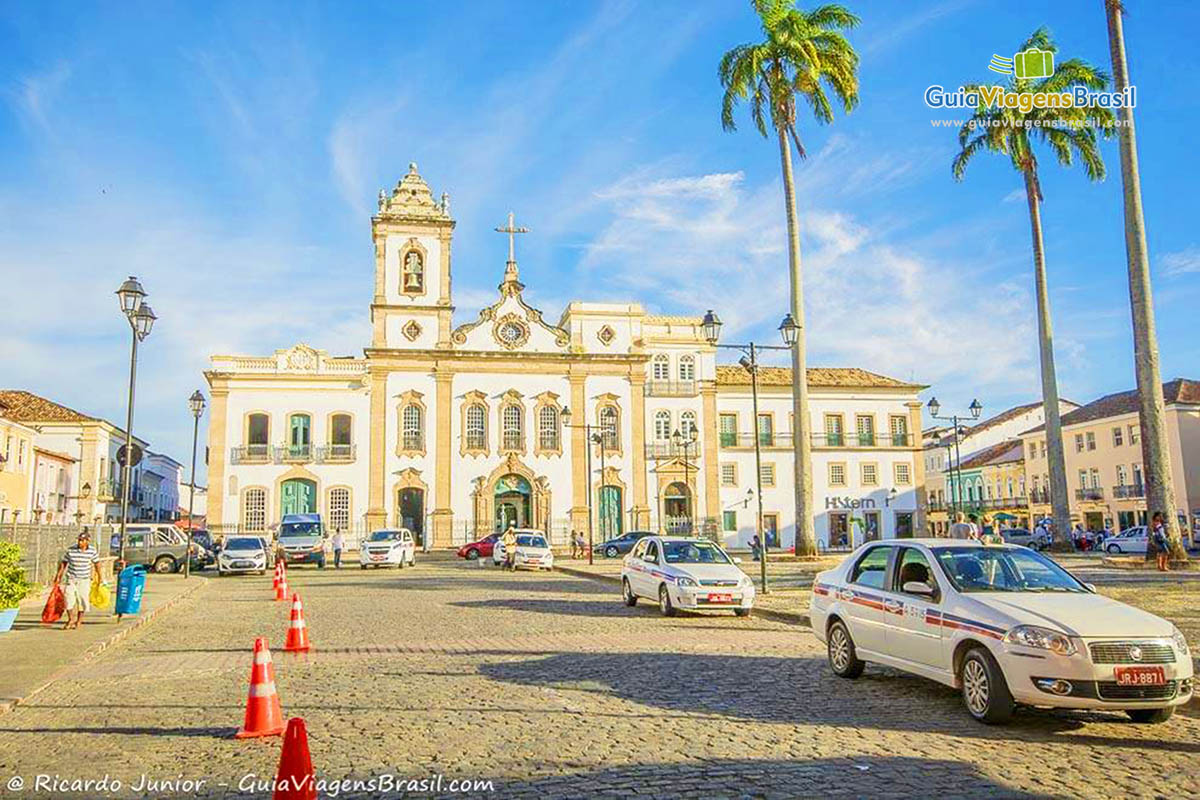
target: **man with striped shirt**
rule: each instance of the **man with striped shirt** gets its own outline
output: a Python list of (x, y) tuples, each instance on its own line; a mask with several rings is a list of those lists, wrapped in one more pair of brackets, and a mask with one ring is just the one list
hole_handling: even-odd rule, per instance
[(79, 535), (77, 544), (67, 549), (61, 561), (55, 582), (59, 582), (65, 571), (66, 581), (63, 587), (66, 604), (66, 617), (63, 629), (76, 629), (80, 626), (84, 612), (90, 609), (89, 597), (92, 575), (100, 581), (99, 556), (96, 550), (91, 546), (89, 533), (84, 529)]

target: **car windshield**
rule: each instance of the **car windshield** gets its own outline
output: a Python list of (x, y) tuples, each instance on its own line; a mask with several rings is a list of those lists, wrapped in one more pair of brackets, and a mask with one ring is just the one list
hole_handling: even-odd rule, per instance
[(299, 536), (315, 536), (321, 534), (321, 522), (295, 522), (282, 525), (280, 529), (280, 537)]
[(545, 538), (541, 536), (531, 535), (519, 535), (516, 540), (518, 546), (538, 548), (547, 548), (548, 546)]
[(729, 558), (721, 549), (711, 542), (669, 541), (663, 543), (663, 550), (666, 562), (673, 564), (695, 564), (699, 563), (716, 564), (727, 564), (731, 563)]
[(397, 541), (402, 539), (402, 534), (400, 531), (380, 530), (372, 533), (370, 537), (370, 541), (378, 542), (387, 541)]
[(938, 561), (957, 590), (964, 593), (987, 592), (1063, 592), (1086, 593), (1088, 589), (1050, 559), (1032, 550), (986, 547), (935, 548)]
[(230, 550), (259, 550), (262, 546), (260, 540), (256, 538), (246, 537), (230, 538), (225, 545), (225, 549)]

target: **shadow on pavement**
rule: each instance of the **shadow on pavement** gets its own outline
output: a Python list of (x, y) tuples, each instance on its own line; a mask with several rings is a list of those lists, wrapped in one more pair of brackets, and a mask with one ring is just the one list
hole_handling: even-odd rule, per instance
[[(1013, 740), (1025, 744), (1041, 742), (1200, 754), (1200, 742), (1167, 740), (1171, 726), (1140, 726), (1118, 713), (1048, 711), (1022, 708), (1007, 726), (987, 726), (974, 722), (962, 708), (959, 693), (949, 687), (892, 670), (871, 667), (854, 683), (834, 677), (823, 659), (702, 654), (637, 652), (633, 653), (563, 653), (543, 658), (481, 664), (479, 670), (486, 677), (523, 686), (550, 687), (615, 696), (630, 702), (675, 711), (720, 715), (734, 719), (811, 726), (829, 725), (945, 734), (992, 740)], [(1122, 723), (1147, 735), (1121, 738), (1086, 733), (1088, 722)]]
[(623, 618), (652, 615), (657, 613), (657, 609), (647, 608), (626, 608), (615, 598), (608, 600), (557, 600), (534, 598), (523, 599), (519, 598), (456, 602), (449, 605), (464, 608), (476, 608), (494, 610), (499, 608), (520, 611), (558, 615)]

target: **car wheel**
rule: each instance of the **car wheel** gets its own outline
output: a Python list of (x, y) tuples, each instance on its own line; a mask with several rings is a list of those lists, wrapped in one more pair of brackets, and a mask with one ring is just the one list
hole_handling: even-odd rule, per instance
[(746, 608), (735, 608), (734, 611), (735, 615), (739, 617), (746, 617), (750, 615), (752, 609)]
[(163, 574), (169, 573), (176, 570), (176, 561), (170, 556), (164, 555), (157, 558), (152, 567), (156, 573)]
[(631, 585), (628, 579), (622, 579), (622, 596), (625, 606), (632, 607), (636, 606), (638, 599), (637, 595), (632, 590)]
[(604, 553), (607, 558), (615, 558), (619, 556), (619, 549), (615, 546), (610, 546), (605, 549)]
[(1121, 550), (1118, 544), (1111, 544), (1106, 547), (1106, 551), (1110, 554), (1120, 554)]
[(218, 577), (224, 577), (228, 574), (225, 571), (218, 568)]
[(360, 564), (360, 568), (365, 571), (367, 569), (368, 565), (366, 564)]
[(1131, 709), (1126, 712), (1133, 722), (1140, 724), (1157, 724), (1165, 722), (1171, 718), (1174, 712), (1174, 707), (1167, 707), (1155, 709)]
[(668, 590), (665, 584), (660, 586), (659, 595), (659, 605), (662, 615), (668, 617), (672, 617), (676, 615), (676, 610), (671, 601)]
[(478, 549), (473, 548), (466, 551), (465, 556), (466, 560), (471, 561), (477, 560), (480, 555)]
[(981, 647), (974, 647), (966, 653), (961, 669), (962, 696), (968, 711), (975, 719), (986, 724), (998, 724), (1007, 721), (1012, 715), (1015, 705), (999, 665), (991, 654)]
[(827, 653), (830, 666), (835, 675), (848, 679), (858, 678), (864, 670), (865, 662), (858, 659), (855, 646), (851, 636), (845, 624), (839, 620), (835, 620), (830, 627), (827, 638)]
[(405, 566), (405, 562), (403, 558), (402, 556), (398, 564), (398, 569), (403, 570)]

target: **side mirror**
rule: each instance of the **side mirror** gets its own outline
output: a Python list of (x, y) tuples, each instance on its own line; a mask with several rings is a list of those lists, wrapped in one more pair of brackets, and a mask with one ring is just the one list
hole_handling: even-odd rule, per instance
[(735, 564), (739, 564), (743, 563), (743, 559), (740, 557), (736, 556), (732, 559)]
[(905, 593), (929, 597), (933, 598), (935, 591), (928, 583), (919, 581), (911, 581), (903, 583), (902, 590)]
[(1089, 583), (1084, 583), (1085, 588), (1092, 593), (1096, 593), (1097, 590), (1095, 584)]

